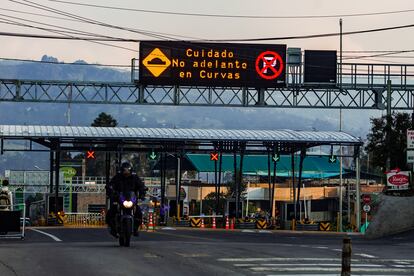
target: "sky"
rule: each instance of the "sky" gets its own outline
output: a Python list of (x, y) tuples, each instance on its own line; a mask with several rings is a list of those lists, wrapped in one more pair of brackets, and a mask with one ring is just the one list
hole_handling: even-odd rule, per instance
[[(331, 18), (285, 19), (278, 18), (266, 19), (206, 17), (198, 16), (181, 16), (164, 14), (114, 10), (80, 6), (48, 0), (12, 0), (0, 0), (0, 27), (0, 31), (57, 35), (48, 32), (1, 23), (5, 20), (23, 21), (12, 16), (83, 31), (126, 38), (143, 39), (154, 39), (140, 34), (67, 20), (23, 14), (18, 12), (28, 12), (64, 18), (63, 16), (20, 4), (30, 5), (35, 3), (110, 24), (159, 33), (164, 33), (173, 38), (224, 39), (289, 36), (339, 32), (339, 17)], [(216, 0), (202, 1), (186, 0), (166, 1), (156, 0), (148, 1), (126, 0), (119, 1), (101, 0), (67, 0), (71, 2), (113, 6), (136, 9), (189, 13), (239, 15), (270, 16), (339, 15), (362, 13), (371, 13), (408, 10), (414, 9), (414, 2), (406, 0), (385, 1), (381, 0), (292, 0), (288, 1), (270, 0), (249, 1), (245, 0)], [(27, 59), (39, 59), (44, 53), (68, 62), (81, 59), (90, 63), (119, 64), (130, 64), (130, 59), (138, 57), (138, 43), (116, 43), (131, 50), (116, 48), (83, 41), (65, 41), (4, 37), (0, 37), (0, 57)], [(392, 31), (344, 36), (343, 51), (370, 50), (401, 50), (414, 49), (414, 27)], [(343, 17), (343, 32), (410, 24), (413, 24), (414, 11), (386, 15)], [(290, 47), (299, 47), (303, 49), (328, 49), (339, 50), (339, 37), (282, 41), (268, 41), (268, 43), (286, 44)], [(381, 111), (344, 111), (344, 125), (347, 130), (366, 132), (370, 117), (381, 115)], [(414, 54), (406, 53), (404, 58), (383, 58), (379, 57), (362, 60), (352, 60), (360, 62), (390, 62), (413, 63), (411, 58), (406, 57)], [(326, 120), (337, 124), (339, 111), (325, 112)], [(320, 117), (320, 111), (310, 110), (299, 110), (303, 116)], [(345, 52), (343, 57), (347, 58), (350, 54)], [(24, 23), (35, 25), (34, 21)]]
[[(215, 17), (183, 16), (103, 9), (99, 8), (80, 6), (45, 0), (33, 0), (31, 2), (92, 19), (115, 25), (156, 32), (171, 34), (170, 37), (186, 36), (190, 38), (213, 39), (222, 39), (287, 36), (339, 32), (339, 18), (281, 19), (219, 18)], [(332, 0), (250, 1), (243, 0), (175, 1), (147, 1), (125, 0), (121, 1), (95, 0), (77, 0), (72, 2), (113, 6), (136, 9), (166, 11), (189, 13), (239, 15), (277, 16), (328, 15), (382, 12), (414, 9), (414, 2), (405, 0), (385, 1), (366, 0), (362, 1), (350, 0), (346, 1)], [(114, 48), (83, 41), (60, 41), (20, 38), (1, 37), (0, 42), (2, 46), (0, 52), (2, 56), (37, 59), (46, 52), (63, 60), (70, 61), (81, 59), (91, 62), (115, 64), (120, 63), (129, 64), (130, 59), (137, 56), (137, 52)], [(343, 40), (343, 50), (381, 50), (414, 49), (414, 42), (412, 38), (413, 28), (385, 32), (347, 36)], [(0, 10), (0, 20), (4, 20), (5, 16), (12, 16), (90, 32), (136, 39), (154, 39), (139, 34), (88, 24), (65, 20), (34, 16), (4, 10)], [(343, 32), (399, 25), (412, 24), (412, 16), (414, 12), (386, 15), (351, 17), (343, 17)], [(303, 49), (339, 49), (339, 37), (282, 41), (272, 41), (268, 43), (285, 43), (290, 47), (299, 47)], [(0, 8), (63, 17), (55, 13), (51, 13), (20, 4), (21, 3), (32, 4), (23, 0), (10, 1), (0, 0), (1, 4)], [(43, 31), (4, 24), (0, 24), (2, 31), (52, 34)], [(137, 43), (117, 43), (132, 49), (138, 49)], [(8, 17), (9, 20), (19, 20)]]

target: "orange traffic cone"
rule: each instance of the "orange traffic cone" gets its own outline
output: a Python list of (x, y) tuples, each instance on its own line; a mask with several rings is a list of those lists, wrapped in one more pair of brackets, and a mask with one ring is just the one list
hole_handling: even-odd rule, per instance
[(202, 218), (201, 221), (201, 228), (205, 228), (204, 222), (204, 218)]
[(141, 221), (141, 225), (139, 226), (140, 230), (146, 230), (146, 226), (143, 219)]
[(212, 225), (212, 229), (216, 229), (216, 220), (214, 216), (213, 218)]
[(227, 215), (226, 218), (226, 222), (225, 229), (228, 230), (229, 230), (229, 219)]
[(233, 230), (234, 230), (234, 227), (235, 219), (234, 217), (231, 221), (230, 229)]
[(149, 213), (149, 221), (148, 228), (148, 232), (153, 232), (154, 230), (153, 217), (153, 213)]

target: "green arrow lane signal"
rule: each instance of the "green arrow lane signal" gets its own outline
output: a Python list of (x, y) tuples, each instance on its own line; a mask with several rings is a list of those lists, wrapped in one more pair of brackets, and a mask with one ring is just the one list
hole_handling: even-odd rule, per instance
[(331, 155), (329, 158), (329, 163), (336, 163), (337, 159), (338, 158), (334, 155)]
[(149, 154), (149, 158), (152, 160), (155, 160), (157, 157), (157, 155), (153, 150), (150, 155)]
[(280, 159), (280, 155), (277, 153), (275, 153), (272, 158), (272, 159), (274, 162), (278, 162)]

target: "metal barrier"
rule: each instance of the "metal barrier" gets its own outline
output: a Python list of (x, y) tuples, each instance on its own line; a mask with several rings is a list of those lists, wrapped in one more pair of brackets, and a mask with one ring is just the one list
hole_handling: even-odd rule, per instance
[(318, 223), (311, 223), (307, 224), (303, 223), (297, 223), (296, 226), (296, 230), (299, 231), (317, 231), (321, 230), (318, 228), (320, 227)]
[[(200, 228), (211, 228), (217, 227), (218, 228), (223, 228), (223, 215), (192, 215), (187, 217), (193, 222), (194, 226), (191, 225), (191, 223), (188, 225), (193, 227)], [(213, 218), (217, 219), (215, 220), (215, 226), (213, 227)]]
[(241, 218), (236, 221), (236, 223), (235, 227), (238, 229), (255, 229), (256, 227), (256, 219), (250, 218)]
[(64, 213), (66, 214), (62, 217), (64, 225), (83, 226), (101, 226), (105, 225), (105, 215), (104, 215), (100, 213)]
[[(25, 216), (26, 212), (26, 206), (23, 202), (23, 204), (15, 204), (11, 206), (15, 207), (22, 208), (21, 210), (11, 211), (1, 211), (0, 218), (0, 238), (13, 238), (24, 239), (25, 235), (26, 220)], [(7, 206), (0, 206), (1, 207), (10, 207), (9, 205)], [(8, 232), (16, 233), (18, 234), (11, 234)], [(23, 216), (20, 215), (23, 213)]]

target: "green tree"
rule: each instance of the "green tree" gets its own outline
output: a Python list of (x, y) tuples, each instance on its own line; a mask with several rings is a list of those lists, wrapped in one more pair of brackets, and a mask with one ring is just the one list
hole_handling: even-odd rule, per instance
[[(105, 174), (105, 153), (103, 152), (96, 152), (95, 155), (96, 159), (87, 159), (87, 167), (86, 172), (87, 170), (87, 175), (94, 176), (104, 176)], [(94, 120), (91, 125), (91, 126), (96, 127), (115, 127), (119, 124), (118, 123), (116, 119), (112, 117), (113, 116), (102, 111)], [(113, 160), (112, 156), (110, 160)]]
[[(381, 171), (385, 171), (387, 159), (388, 155), (390, 158), (390, 169), (398, 167), (403, 170), (409, 169), (406, 162), (406, 145), (407, 147), (406, 135), (407, 129), (412, 128), (410, 114), (406, 113), (393, 113), (390, 117), (390, 122), (391, 120), (389, 130), (387, 124), (387, 116), (383, 116), (379, 118), (371, 118), (371, 128), (370, 132), (367, 136), (368, 142), (365, 149), (370, 155), (370, 161), (374, 167), (381, 169)], [(387, 139), (387, 134), (389, 135), (389, 139)]]
[[(235, 198), (236, 196), (236, 185), (234, 179), (234, 174), (233, 176), (233, 180), (227, 183), (228, 189), (227, 197), (230, 198)], [(243, 181), (242, 180), (240, 186), (239, 190), (239, 194), (241, 195), (246, 191), (247, 187), (247, 183), (246, 183)], [(236, 181), (239, 182), (240, 178), (240, 171), (238, 170), (236, 170)]]
[[(211, 214), (216, 207), (216, 194), (215, 192), (211, 192), (204, 197), (203, 202), (203, 213), (206, 214)], [(224, 212), (226, 203), (226, 194), (222, 192), (219, 195), (219, 211), (220, 213)]]
[(96, 127), (116, 127), (118, 124), (117, 120), (112, 117), (111, 115), (104, 112), (102, 112), (98, 115), (97, 119), (96, 117), (91, 125), (91, 126)]

